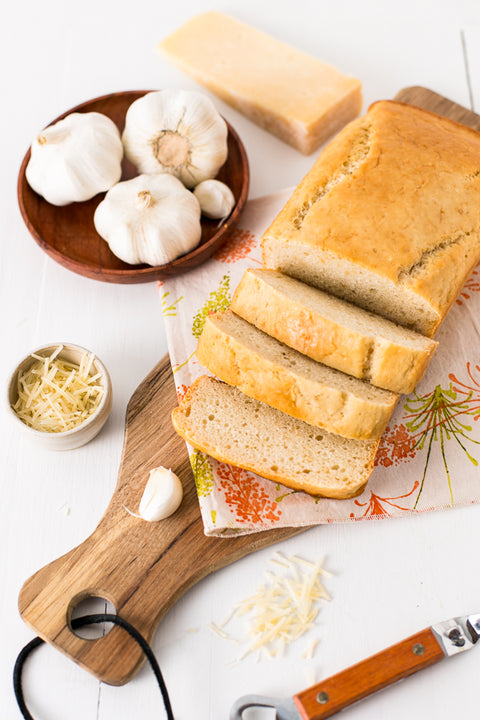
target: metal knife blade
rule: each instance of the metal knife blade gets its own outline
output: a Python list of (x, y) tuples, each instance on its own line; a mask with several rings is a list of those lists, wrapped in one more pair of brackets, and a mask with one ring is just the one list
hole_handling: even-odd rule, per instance
[(230, 714), (230, 720), (242, 720), (244, 711), (250, 708), (262, 708), (275, 709), (275, 716), (276, 720), (300, 720), (301, 716), (295, 704), (293, 698), (281, 699), (277, 699), (254, 694), (243, 696), (236, 701), (232, 707)]
[(243, 720), (243, 712), (250, 707), (274, 708), (276, 712), (276, 720), (323, 720), (374, 693), (447, 657), (453, 656), (472, 648), (480, 638), (480, 613), (455, 618), (435, 624), (331, 677), (290, 698), (281, 700), (255, 695), (246, 695), (235, 702), (230, 713), (230, 720)]
[(480, 614), (464, 616), (445, 621), (432, 626), (433, 631), (446, 656), (449, 657), (470, 649), (478, 640), (480, 636)]

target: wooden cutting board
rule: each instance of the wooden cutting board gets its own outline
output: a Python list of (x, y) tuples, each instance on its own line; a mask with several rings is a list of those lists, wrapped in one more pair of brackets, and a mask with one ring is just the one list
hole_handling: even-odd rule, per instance
[[(117, 485), (112, 499), (98, 527), (82, 544), (37, 572), (24, 585), (20, 592), (19, 607), (23, 619), (45, 640), (65, 653), (100, 679), (112, 685), (125, 684), (142, 665), (143, 657), (137, 645), (122, 629), (115, 627), (104, 637), (94, 640), (86, 640), (74, 635), (69, 625), (72, 610), (87, 597), (101, 597), (110, 601), (120, 615), (130, 622), (150, 641), (162, 617), (188, 589), (208, 574), (258, 549), (271, 545), (300, 531), (296, 529), (280, 529), (232, 538), (207, 538), (204, 533), (193, 479), (185, 444), (174, 432), (170, 420), (170, 413), (177, 401), (169, 362), (166, 356), (138, 387), (129, 402), (126, 415), (125, 437)], [(182, 480), (185, 495), (180, 510), (162, 523), (147, 523), (132, 516), (124, 508), (137, 509), (150, 469), (160, 465), (171, 467)], [(421, 106), (480, 130), (480, 116), (424, 88), (412, 87), (401, 91), (395, 99)]]

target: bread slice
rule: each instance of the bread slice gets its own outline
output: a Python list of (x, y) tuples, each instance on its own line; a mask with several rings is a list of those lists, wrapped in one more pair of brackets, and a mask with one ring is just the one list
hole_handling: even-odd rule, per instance
[(421, 378), (438, 343), (420, 334), (402, 327), (329, 294), (276, 271), (265, 269), (248, 269), (244, 274), (234, 294), (231, 309), (246, 320), (278, 340), (319, 362), (385, 389), (398, 393), (411, 393)]
[(372, 105), (366, 115), (350, 123), (331, 141), (262, 238), (263, 266), (284, 272), (430, 337), (434, 335), (471, 271), (480, 259), (480, 132), (413, 106), (392, 101), (381, 101)]
[(339, 499), (352, 497), (362, 492), (373, 469), (378, 441), (361, 441), (343, 438), (318, 429), (241, 393), (238, 389), (212, 377), (202, 376), (191, 385), (181, 404), (171, 412), (174, 429), (192, 446), (219, 460), (254, 472), (259, 475), (292, 488), (316, 495)]
[(333, 433), (349, 438), (362, 439), (378, 438), (383, 433), (399, 396), (317, 362), (276, 340), (249, 323), (231, 311), (227, 310), (207, 316), (197, 349), (197, 357), (201, 364), (222, 380), (237, 387), (246, 394), (292, 416)]

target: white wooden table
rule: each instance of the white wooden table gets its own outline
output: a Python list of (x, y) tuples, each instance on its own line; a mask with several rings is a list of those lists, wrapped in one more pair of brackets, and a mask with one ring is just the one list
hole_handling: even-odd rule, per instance
[[(393, 97), (403, 86), (423, 85), (480, 112), (480, 7), (477, 0), (404, 0), (395, 4), (378, 0), (324, 2), (311, 0), (230, 3), (219, 0), (206, 6), (197, 0), (163, 3), (151, 0), (84, 0), (80, 3), (24, 1), (3, 10), (1, 57), (2, 93), (0, 188), (1, 208), (0, 279), (1, 375), (3, 383), (15, 362), (37, 345), (66, 339), (96, 351), (110, 369), (114, 390), (113, 413), (100, 436), (84, 448), (62, 454), (38, 450), (23, 438), (8, 420), (4, 406), (1, 415), (1, 472), (0, 717), (10, 720), (20, 717), (13, 695), (11, 675), (16, 654), (33, 635), (17, 613), (17, 598), (22, 583), (35, 571), (82, 541), (95, 528), (113, 492), (122, 445), (125, 408), (132, 391), (167, 351), (156, 283), (126, 286), (97, 282), (72, 274), (45, 255), (26, 231), (16, 204), (16, 180), (20, 162), (36, 132), (62, 112), (87, 99), (118, 90), (164, 87), (198, 87), (154, 51), (158, 41), (195, 13), (214, 7), (232, 14), (362, 79), (366, 106), (376, 99)], [(165, 676), (177, 720), (224, 720), (234, 699), (247, 692), (286, 696), (436, 621), (480, 609), (480, 574), (477, 567), (480, 542), (480, 506), (396, 520), (317, 527), (283, 543), (278, 549), (314, 559), (322, 555), (333, 576), (327, 583), (333, 600), (322, 609), (319, 626), (321, 641), (312, 660), (304, 660), (295, 644), (282, 660), (236, 661), (239, 649), (212, 633), (207, 623), (222, 621), (234, 603), (250, 594), (260, 583), (273, 550), (261, 551), (207, 578), (184, 597), (163, 620), (152, 644)], [(163, 718), (161, 697), (147, 665), (122, 689), (105, 685), (48, 646), (37, 650), (25, 669), (25, 692), (33, 715), (40, 720), (111, 720), (124, 717)], [(480, 649), (432, 668), (347, 711), (352, 720), (367, 718), (416, 719), (478, 716)], [(310, 167), (314, 158), (305, 158), (218, 101), (219, 109), (238, 131), (245, 144), (251, 163), (251, 198), (296, 184)]]

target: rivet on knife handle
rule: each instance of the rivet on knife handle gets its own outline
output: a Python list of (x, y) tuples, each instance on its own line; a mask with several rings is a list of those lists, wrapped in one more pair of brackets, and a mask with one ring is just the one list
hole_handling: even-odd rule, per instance
[(329, 717), (355, 702), (399, 680), (443, 659), (445, 654), (432, 629), (428, 628), (402, 641), (300, 693), (293, 698), (302, 720), (322, 720)]

